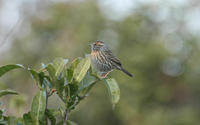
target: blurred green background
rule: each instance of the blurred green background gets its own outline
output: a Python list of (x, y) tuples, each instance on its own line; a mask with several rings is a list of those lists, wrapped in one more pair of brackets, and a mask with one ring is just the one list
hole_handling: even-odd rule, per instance
[[(0, 65), (18, 63), (35, 68), (39, 69), (42, 62), (47, 63), (58, 57), (62, 57), (67, 58), (71, 61), (75, 58), (91, 52), (88, 44), (97, 40), (104, 40), (106, 43), (120, 59), (126, 69), (130, 71), (135, 76), (131, 78), (119, 71), (114, 71), (111, 75), (118, 81), (121, 91), (121, 98), (119, 103), (113, 111), (106, 88), (102, 83), (97, 84), (90, 93), (89, 97), (82, 101), (79, 107), (71, 113), (69, 118), (81, 125), (199, 125), (200, 121), (200, 65), (200, 60), (199, 56), (200, 50), (200, 2), (197, 0), (108, 0), (29, 0), (0, 0)], [(0, 108), (5, 108), (7, 114), (20, 116), (29, 110), (31, 101), (33, 96), (38, 89), (27, 72), (17, 70), (11, 72), (0, 79), (0, 89), (4, 89), (8, 88), (20, 92), (20, 96), (11, 96), (5, 97), (0, 100), (3, 103)], [(56, 109), (59, 105), (56, 97), (51, 97), (49, 107)]]

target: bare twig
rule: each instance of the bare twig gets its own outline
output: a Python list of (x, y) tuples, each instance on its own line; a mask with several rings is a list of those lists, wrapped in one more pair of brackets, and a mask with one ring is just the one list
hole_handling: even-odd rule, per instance
[[(48, 109), (48, 99), (49, 95), (46, 87), (46, 102), (45, 111), (49, 110)], [(46, 125), (50, 125), (50, 123), (47, 115), (46, 117)]]
[(64, 118), (64, 122), (63, 125), (67, 125), (68, 116), (69, 112), (67, 109), (65, 112)]

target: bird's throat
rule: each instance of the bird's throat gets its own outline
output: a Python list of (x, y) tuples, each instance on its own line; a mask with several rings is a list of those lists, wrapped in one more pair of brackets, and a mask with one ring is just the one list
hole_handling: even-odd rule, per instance
[(91, 54), (91, 56), (97, 56), (99, 52), (97, 51), (92, 51)]

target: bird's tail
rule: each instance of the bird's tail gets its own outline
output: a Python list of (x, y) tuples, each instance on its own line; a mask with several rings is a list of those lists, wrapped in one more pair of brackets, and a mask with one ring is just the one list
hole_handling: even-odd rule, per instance
[(123, 68), (121, 66), (120, 70), (124, 72), (126, 74), (131, 77), (133, 77), (133, 75)]

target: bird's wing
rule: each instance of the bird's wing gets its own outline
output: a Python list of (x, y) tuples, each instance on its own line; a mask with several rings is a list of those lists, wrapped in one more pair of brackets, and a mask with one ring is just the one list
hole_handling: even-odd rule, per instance
[(110, 49), (107, 48), (104, 50), (105, 54), (108, 56), (108, 60), (109, 59), (113, 62), (120, 66), (122, 65), (119, 59), (114, 55)]

